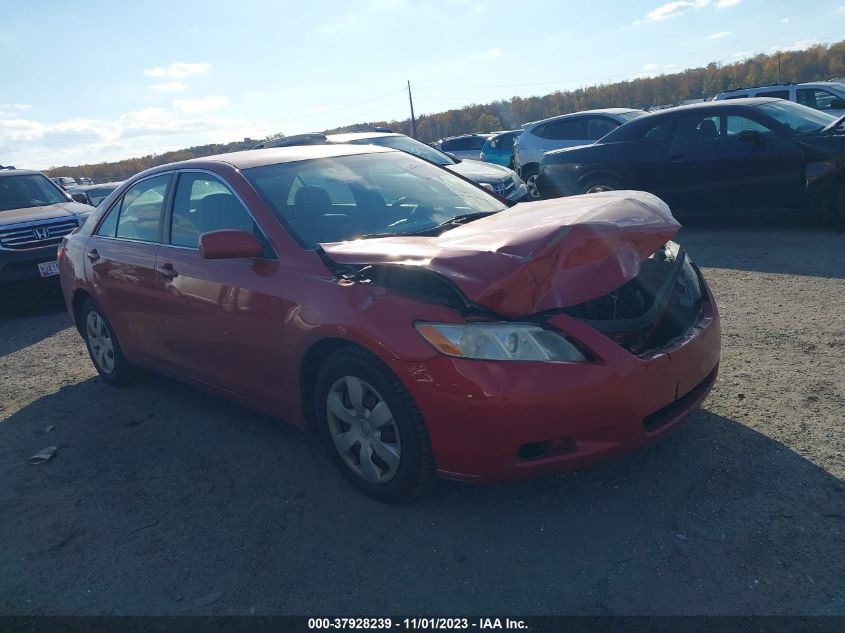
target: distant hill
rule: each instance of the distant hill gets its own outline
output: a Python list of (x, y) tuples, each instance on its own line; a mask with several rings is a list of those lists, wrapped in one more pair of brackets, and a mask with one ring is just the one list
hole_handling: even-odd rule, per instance
[[(417, 118), (417, 138), (426, 142), (457, 134), (517, 128), (524, 123), (560, 114), (601, 107), (622, 107), (645, 108), (680, 103), (687, 100), (709, 98), (720, 92), (736, 88), (775, 83), (778, 79), (778, 64), (781, 82), (806, 82), (845, 76), (845, 41), (830, 45), (819, 45), (800, 51), (785, 51), (755, 57), (727, 65), (712, 63), (702, 68), (689, 69), (682, 72), (600, 85), (569, 91), (557, 91), (543, 96), (517, 97), (481, 105), (474, 104), (440, 113), (421, 115)], [(52, 167), (46, 171), (49, 175), (88, 176), (99, 182), (124, 179), (140, 171), (161, 164), (252, 147), (257, 141), (198, 146), (176, 151), (113, 162), (75, 166)], [(324, 131), (332, 133), (377, 126), (386, 127), (407, 134), (411, 133), (410, 118), (398, 121), (373, 121), (344, 126)], [(267, 138), (276, 138), (284, 136), (280, 133)]]

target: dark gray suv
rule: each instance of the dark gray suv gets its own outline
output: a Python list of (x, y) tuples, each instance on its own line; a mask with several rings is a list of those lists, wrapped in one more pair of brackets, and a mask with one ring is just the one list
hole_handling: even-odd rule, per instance
[(29, 284), (58, 276), (57, 248), (63, 237), (82, 225), (94, 208), (73, 201), (68, 193), (62, 190), (40, 172), (10, 168), (0, 168), (0, 288), (18, 284)]

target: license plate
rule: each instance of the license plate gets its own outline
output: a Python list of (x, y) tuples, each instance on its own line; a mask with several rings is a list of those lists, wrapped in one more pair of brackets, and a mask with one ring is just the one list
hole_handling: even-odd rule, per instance
[(59, 274), (58, 261), (51, 261), (51, 262), (38, 263), (39, 270), (41, 278), (57, 275)]

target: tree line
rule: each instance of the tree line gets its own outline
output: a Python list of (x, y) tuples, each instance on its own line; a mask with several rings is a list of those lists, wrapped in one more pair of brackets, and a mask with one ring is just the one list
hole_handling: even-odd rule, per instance
[[(845, 76), (845, 41), (830, 45), (818, 45), (799, 51), (786, 51), (759, 55), (727, 65), (715, 63), (677, 73), (646, 77), (529, 97), (517, 97), (485, 104), (473, 104), (457, 109), (417, 116), (417, 138), (425, 142), (463, 133), (515, 129), (528, 122), (561, 114), (596, 108), (613, 107), (647, 108), (677, 104), (690, 100), (710, 98), (718, 93), (738, 88), (782, 82), (799, 83)], [(46, 173), (53, 175), (92, 177), (96, 182), (121, 180), (150, 167), (182, 160), (251, 148), (257, 141), (245, 140), (241, 142), (195, 146), (181, 150), (111, 162), (74, 166), (51, 167)], [(344, 126), (324, 131), (328, 133), (351, 131), (375, 127), (388, 127), (397, 132), (411, 134), (410, 118), (402, 120), (374, 121)], [(285, 134), (277, 133), (267, 138), (280, 138)]]

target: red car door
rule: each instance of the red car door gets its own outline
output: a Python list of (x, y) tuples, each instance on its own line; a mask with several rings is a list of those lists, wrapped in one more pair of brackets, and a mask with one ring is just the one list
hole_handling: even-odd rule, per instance
[(134, 184), (112, 206), (86, 245), (86, 278), (90, 280), (96, 300), (113, 327), (128, 358), (141, 357), (158, 362), (167, 361), (167, 353), (162, 344), (162, 314), (160, 301), (161, 285), (155, 267), (156, 256), (162, 239), (165, 202), (168, 195), (172, 174), (164, 174), (143, 179)]
[[(166, 243), (159, 249), (156, 266), (162, 278), (167, 316), (164, 322), (165, 343), (177, 371), (221, 388), (282, 408), (289, 398), (284, 398), (284, 319), (287, 307), (279, 292), (284, 286), (279, 264), (267, 240), (244, 204), (218, 176), (203, 171), (184, 171), (179, 175), (169, 219)], [(222, 229), (240, 229), (252, 232), (265, 245), (266, 255), (260, 258), (206, 259), (199, 254), (198, 243), (201, 233)]]

